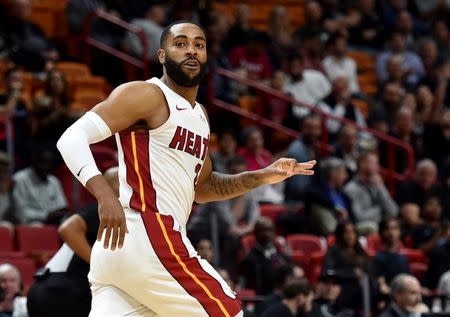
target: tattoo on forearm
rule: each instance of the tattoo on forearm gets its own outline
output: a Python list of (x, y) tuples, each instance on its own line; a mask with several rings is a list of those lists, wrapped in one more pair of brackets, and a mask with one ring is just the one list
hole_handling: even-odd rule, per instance
[(253, 173), (246, 173), (235, 175), (227, 175), (213, 172), (210, 180), (209, 185), (212, 191), (219, 196), (238, 195), (246, 192), (259, 186), (263, 184), (261, 178), (257, 175)]

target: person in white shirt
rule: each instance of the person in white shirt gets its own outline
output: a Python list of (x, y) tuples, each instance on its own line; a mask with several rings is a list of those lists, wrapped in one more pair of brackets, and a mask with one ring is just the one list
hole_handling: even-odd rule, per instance
[(354, 94), (359, 93), (360, 89), (357, 79), (357, 66), (355, 62), (351, 57), (347, 56), (347, 38), (345, 35), (337, 33), (330, 37), (328, 41), (328, 45), (330, 48), (330, 55), (324, 58), (322, 63), (324, 67), (327, 77), (332, 81), (339, 77), (345, 76), (348, 80), (351, 93)]
[[(147, 39), (147, 57), (156, 60), (156, 52), (160, 45), (159, 40), (164, 29), (161, 25), (165, 23), (167, 18), (166, 13), (166, 8), (161, 4), (150, 5), (147, 11), (144, 18), (135, 19), (131, 21), (132, 25), (142, 29)], [(125, 45), (131, 52), (134, 56), (143, 56), (144, 53), (141, 40), (136, 33), (128, 32), (125, 39)]]
[(47, 222), (52, 219), (57, 220), (62, 217), (63, 211), (67, 209), (67, 202), (60, 181), (54, 176), (50, 174), (53, 163), (53, 154), (49, 151), (44, 150), (33, 153), (32, 166), (19, 171), (13, 175), (14, 184), (13, 195), (17, 205), (17, 210), (21, 211), (22, 223), (32, 223), (37, 222), (42, 223)]
[[(290, 57), (289, 65), (290, 73), (290, 80), (285, 85), (283, 89), (285, 92), (291, 95), (298, 101), (305, 104), (313, 106), (317, 104), (321, 100), (331, 92), (331, 85), (327, 78), (321, 72), (309, 69), (305, 70), (302, 56), (298, 54)], [(310, 109), (304, 106), (296, 105), (293, 108), (293, 115), (298, 119), (304, 118), (306, 116), (310, 113)]]

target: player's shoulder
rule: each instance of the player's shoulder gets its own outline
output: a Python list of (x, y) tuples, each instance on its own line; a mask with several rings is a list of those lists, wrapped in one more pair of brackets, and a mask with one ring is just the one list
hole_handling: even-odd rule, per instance
[(161, 90), (157, 85), (149, 82), (143, 81), (132, 81), (122, 84), (115, 88), (111, 95), (113, 97), (120, 97), (125, 96), (128, 98), (145, 99), (151, 96), (152, 100), (160, 98), (164, 98), (163, 92)]

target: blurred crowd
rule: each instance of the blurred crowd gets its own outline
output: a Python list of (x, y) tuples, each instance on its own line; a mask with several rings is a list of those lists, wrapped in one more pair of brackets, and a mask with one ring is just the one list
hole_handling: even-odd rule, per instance
[[(412, 316), (419, 312), (450, 310), (443, 300), (423, 301), (421, 295), (450, 295), (450, 3), (438, 0), (338, 0), (298, 1), (304, 12), (304, 20), (294, 26), (288, 6), (275, 0), (264, 25), (254, 25), (252, 17), (258, 9), (258, 4), (230, 1), (67, 0), (66, 16), (68, 32), (73, 37), (81, 34), (86, 16), (93, 10), (103, 10), (143, 30), (148, 42), (146, 53), (138, 36), (100, 20), (91, 20), (92, 37), (139, 58), (145, 54), (153, 62), (152, 71), (156, 76), (161, 71), (154, 58), (162, 31), (172, 21), (182, 19), (195, 21), (204, 27), (208, 40), (208, 73), (199, 91), (199, 99), (209, 110), (214, 141), (210, 153), (215, 171), (232, 174), (266, 167), (278, 157), (287, 156), (302, 161), (319, 160), (315, 177), (295, 176), (280, 185), (263, 187), (235, 199), (194, 206), (187, 230), (200, 255), (212, 263), (229, 283), (242, 292), (264, 297), (247, 305), (249, 316), (357, 316), (363, 309), (363, 285), (370, 290), (371, 311), (384, 317)], [(50, 39), (38, 25), (30, 21), (32, 0), (1, 0), (0, 5), (0, 60), (4, 67), (0, 94), (0, 180), (0, 222), (12, 230), (16, 224), (57, 225), (73, 213), (60, 180), (54, 175), (62, 163), (55, 146), (60, 134), (83, 113), (74, 108), (67, 77), (58, 67), (60, 61), (76, 61), (60, 40)], [(295, 139), (267, 127), (249, 124), (247, 120), (215, 107), (210, 102), (211, 90), (218, 99), (234, 104), (300, 133)], [(11, 316), (13, 298), (21, 291), (17, 268), (0, 265), (0, 285), (6, 294), (0, 304), (0, 316)], [(92, 71), (107, 78), (112, 87), (126, 80), (115, 58), (94, 56)], [(296, 257), (296, 251), (289, 237), (298, 234), (315, 238), (322, 253), (316, 262)], [(217, 67), (231, 71), (237, 75), (278, 91), (279, 95), (263, 93), (218, 74)], [(377, 134), (390, 136), (411, 146), (415, 158), (413, 162), (404, 150), (395, 147)], [(38, 82), (37, 89), (29, 90), (28, 81)], [(12, 146), (7, 137), (12, 133), (15, 137)], [(233, 11), (220, 11), (227, 6)]]

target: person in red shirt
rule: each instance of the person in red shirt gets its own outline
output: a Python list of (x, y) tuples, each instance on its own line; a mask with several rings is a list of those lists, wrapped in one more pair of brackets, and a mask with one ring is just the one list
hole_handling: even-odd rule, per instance
[(247, 74), (247, 78), (255, 80), (262, 80), (269, 79), (272, 74), (272, 66), (269, 58), (266, 52), (269, 39), (265, 33), (259, 32), (254, 32), (246, 45), (236, 47), (229, 53), (229, 60), (233, 69), (243, 69)]
[(269, 151), (264, 148), (264, 142), (263, 135), (261, 131), (258, 127), (253, 126), (246, 128), (243, 132), (243, 139), (244, 147), (238, 151), (238, 155), (242, 156), (246, 160), (247, 164), (247, 169), (250, 171), (255, 170), (266, 167), (271, 164), (273, 160), (272, 155)]

